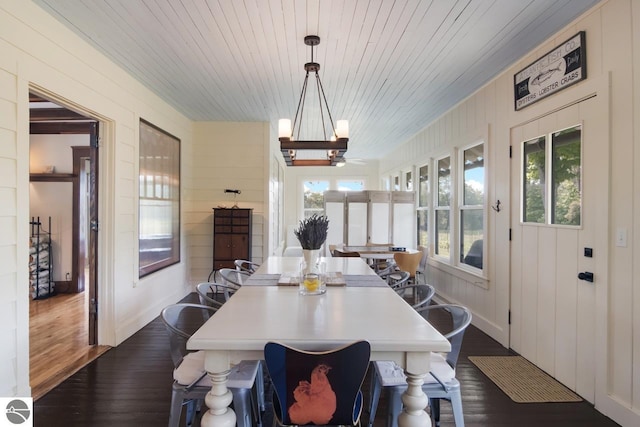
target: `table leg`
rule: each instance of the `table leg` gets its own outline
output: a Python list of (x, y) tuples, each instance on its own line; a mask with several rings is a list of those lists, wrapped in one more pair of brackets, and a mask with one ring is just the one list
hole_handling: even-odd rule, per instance
[(422, 390), (422, 385), (427, 374), (414, 374), (406, 371), (408, 388), (406, 389), (401, 398), (403, 403), (403, 409), (398, 418), (398, 427), (431, 427), (431, 419), (425, 410), (429, 402), (427, 397)]
[(213, 384), (211, 390), (207, 395), (205, 399), (206, 406), (210, 409), (203, 415), (201, 422), (201, 427), (232, 427), (236, 426), (236, 414), (229, 406), (232, 402), (233, 398), (232, 394), (227, 387), (228, 377), (231, 370), (227, 370), (222, 372), (216, 373), (209, 372), (209, 376)]

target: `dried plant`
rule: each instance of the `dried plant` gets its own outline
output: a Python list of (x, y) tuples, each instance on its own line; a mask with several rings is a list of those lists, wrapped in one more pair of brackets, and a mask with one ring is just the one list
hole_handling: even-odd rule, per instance
[(294, 232), (295, 235), (299, 241), (303, 249), (311, 249), (309, 250), (319, 249), (325, 241), (327, 236), (329, 220), (326, 216), (314, 214), (310, 217), (300, 221), (299, 226)]

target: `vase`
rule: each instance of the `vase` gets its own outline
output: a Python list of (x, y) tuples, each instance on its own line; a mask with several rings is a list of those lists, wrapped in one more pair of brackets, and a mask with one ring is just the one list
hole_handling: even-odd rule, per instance
[(306, 274), (311, 273), (318, 273), (317, 268), (319, 261), (320, 249), (303, 249), (303, 256), (305, 265), (302, 272)]
[(299, 290), (302, 295), (315, 295), (322, 294), (326, 292), (324, 265), (320, 261), (320, 250), (307, 250), (303, 249), (303, 256), (304, 260), (301, 264), (300, 273)]

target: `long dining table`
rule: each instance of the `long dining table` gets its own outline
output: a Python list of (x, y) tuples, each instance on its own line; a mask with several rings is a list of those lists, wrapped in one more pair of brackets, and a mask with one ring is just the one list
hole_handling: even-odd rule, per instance
[[(297, 286), (278, 286), (274, 275), (283, 274), (299, 265), (301, 258), (286, 259), (279, 257), (269, 257), (256, 273), (188, 340), (187, 349), (205, 351), (205, 367), (214, 385), (205, 400), (208, 410), (203, 416), (201, 425), (205, 427), (230, 427), (236, 424), (235, 414), (229, 406), (232, 402), (232, 396), (226, 386), (231, 365), (244, 360), (262, 360), (264, 345), (271, 340), (307, 351), (324, 351), (364, 339), (371, 344), (371, 360), (392, 360), (405, 369), (408, 387), (403, 396), (404, 408), (398, 419), (399, 427), (431, 426), (429, 415), (424, 410), (429, 402), (421, 387), (424, 377), (429, 373), (430, 351), (450, 351), (450, 342), (378, 277), (363, 260), (357, 257), (334, 262), (327, 258), (327, 272), (339, 267), (345, 278), (346, 286), (330, 286), (323, 295), (300, 295)], [(371, 285), (363, 285), (363, 281), (369, 281)]]

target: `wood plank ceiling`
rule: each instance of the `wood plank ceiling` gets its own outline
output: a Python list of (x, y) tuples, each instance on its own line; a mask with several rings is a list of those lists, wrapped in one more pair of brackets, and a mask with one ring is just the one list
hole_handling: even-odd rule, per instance
[[(279, 118), (293, 118), (304, 77), (304, 63), (310, 61), (310, 48), (303, 43), (304, 35), (320, 35), (321, 42), (314, 52), (314, 59), (321, 64), (320, 75), (334, 120), (347, 118), (350, 122), (349, 158), (380, 158), (423, 128), (599, 1), (596, 0), (189, 0), (33, 0), (189, 118), (196, 121), (269, 121), (275, 130)], [(309, 101), (316, 99), (311, 91), (308, 96), (302, 139), (320, 139), (319, 114)]]

